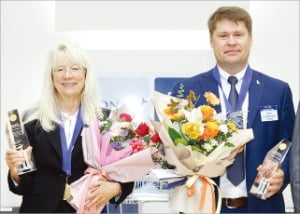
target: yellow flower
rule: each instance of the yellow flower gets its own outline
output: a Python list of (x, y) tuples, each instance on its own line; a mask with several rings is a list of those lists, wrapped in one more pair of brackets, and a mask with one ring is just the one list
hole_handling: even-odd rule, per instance
[(228, 122), (227, 127), (228, 125), (228, 128), (234, 132), (237, 132), (238, 131), (235, 124), (231, 122)]
[[(213, 93), (208, 91), (203, 94), (205, 100), (206, 98), (206, 105), (194, 106), (198, 102), (198, 98), (194, 92), (191, 90), (185, 100), (178, 99), (178, 101), (171, 100), (164, 110), (165, 115), (171, 120), (172, 125), (170, 125), (169, 134), (175, 145), (179, 142), (184, 142), (181, 144), (191, 146), (192, 150), (202, 153), (204, 155), (208, 155), (218, 147), (223, 141), (227, 142), (229, 137), (235, 134), (233, 133), (238, 131), (236, 124), (226, 119), (226, 117), (221, 115), (216, 115), (215, 106), (220, 104), (220, 99)], [(183, 98), (183, 88), (182, 86), (178, 92), (181, 98)], [(181, 126), (180, 130), (177, 129)], [(227, 146), (232, 146), (228, 144)]]
[(214, 93), (210, 92), (205, 92), (204, 97), (205, 97), (207, 102), (215, 106), (215, 105), (219, 105), (220, 104), (220, 100), (219, 99)]
[(200, 106), (200, 107), (202, 115), (202, 119), (205, 121), (207, 121), (211, 120), (211, 119), (213, 116), (214, 110), (215, 112), (214, 108), (210, 107), (212, 106), (205, 105), (204, 105)]
[(199, 123), (191, 122), (186, 122), (188, 123), (184, 123), (182, 127), (182, 133), (186, 134), (189, 137), (194, 140), (198, 138), (201, 134), (201, 129), (200, 131), (201, 125)]

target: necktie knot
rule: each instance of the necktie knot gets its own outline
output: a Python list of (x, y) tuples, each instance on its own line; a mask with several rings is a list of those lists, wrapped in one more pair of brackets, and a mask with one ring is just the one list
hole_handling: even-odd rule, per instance
[(231, 85), (231, 86), (235, 86), (238, 81), (236, 77), (234, 76), (230, 76), (228, 79), (228, 83), (232, 84)]

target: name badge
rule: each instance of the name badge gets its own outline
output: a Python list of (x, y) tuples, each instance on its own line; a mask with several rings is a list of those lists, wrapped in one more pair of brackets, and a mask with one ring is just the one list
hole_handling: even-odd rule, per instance
[(278, 116), (277, 105), (269, 105), (265, 106), (260, 106), (260, 110), (261, 120), (263, 122), (273, 121), (277, 121), (278, 120)]

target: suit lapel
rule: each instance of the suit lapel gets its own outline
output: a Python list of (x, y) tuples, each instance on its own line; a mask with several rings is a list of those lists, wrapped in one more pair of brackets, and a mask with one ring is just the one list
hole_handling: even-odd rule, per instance
[(248, 128), (251, 128), (253, 125), (254, 120), (259, 110), (259, 104), (262, 97), (263, 92), (264, 88), (264, 83), (257, 72), (253, 71), (253, 75), (249, 91), (249, 104), (248, 108), (249, 112), (248, 115)]
[(49, 132), (48, 136), (51, 144), (54, 148), (60, 158), (62, 158), (62, 154), (61, 141), (59, 132), (59, 128), (57, 126), (54, 131)]
[[(200, 104), (207, 104), (206, 100), (203, 95), (204, 95), (205, 92), (209, 92), (209, 91), (213, 93), (219, 98), (220, 98), (218, 87), (218, 83), (217, 82), (214, 78), (212, 74), (212, 70), (203, 75), (203, 78), (199, 78), (199, 82), (198, 80), (201, 89), (200, 96)], [(217, 113), (221, 112), (221, 105), (218, 105), (214, 107)]]
[(77, 156), (77, 155), (81, 153), (78, 153), (82, 151), (82, 140), (78, 140), (82, 138), (81, 134), (82, 132), (82, 128), (84, 127), (81, 127), (79, 134), (74, 145), (72, 152), (72, 158)]
[[(57, 153), (60, 159), (61, 158), (62, 160), (62, 152), (61, 141), (60, 136), (59, 129), (58, 126), (55, 130), (51, 131), (48, 135), (51, 144), (54, 148), (54, 149)], [(74, 145), (72, 152), (72, 157), (75, 156), (81, 151), (81, 143), (78, 143), (79, 138), (81, 138), (81, 135), (82, 134), (79, 134)], [(81, 133), (82, 130), (82, 126), (81, 129), (80, 133)]]

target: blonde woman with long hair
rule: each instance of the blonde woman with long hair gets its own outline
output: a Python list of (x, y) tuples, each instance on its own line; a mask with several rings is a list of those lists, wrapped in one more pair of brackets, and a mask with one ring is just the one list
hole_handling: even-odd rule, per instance
[[(24, 212), (31, 213), (36, 212), (40, 213), (49, 212), (76, 212), (63, 198), (66, 186), (81, 177), (87, 167), (83, 160), (82, 145), (82, 141), (80, 133), (84, 124), (88, 124), (91, 119), (95, 119), (99, 109), (96, 91), (95, 78), (91, 70), (88, 56), (78, 47), (74, 45), (61, 44), (56, 49), (51, 51), (46, 69), (41, 97), (38, 103), (24, 114), (25, 128), (32, 148), (32, 152), (38, 170), (18, 176), (17, 167), (24, 162), (24, 158), (22, 154), (14, 149), (9, 149), (6, 153), (6, 161), (9, 168), (9, 172), (8, 181), (10, 190), (15, 193), (23, 196), (20, 212)], [(109, 201), (120, 204), (132, 190), (133, 183), (123, 183), (104, 181), (98, 182), (100, 187), (89, 196), (90, 202), (85, 206), (88, 208), (92, 206), (100, 207)]]

